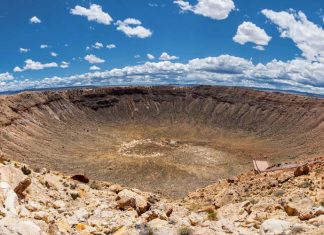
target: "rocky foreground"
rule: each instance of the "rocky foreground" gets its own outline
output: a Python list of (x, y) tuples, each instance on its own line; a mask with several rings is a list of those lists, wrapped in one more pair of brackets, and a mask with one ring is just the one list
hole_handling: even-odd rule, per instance
[(32, 171), (26, 166), (12, 161), (2, 160), (0, 164), (0, 234), (5, 235), (78, 234), (82, 235), (93, 234), (112, 234), (117, 235), (130, 234), (167, 235), (178, 234), (184, 235), (236, 234), (324, 234), (324, 168), (323, 159), (317, 159), (318, 161), (297, 169), (257, 175), (251, 171), (236, 178), (221, 181), (208, 187), (189, 194), (186, 198), (180, 201), (170, 201), (152, 193), (148, 193), (105, 182), (92, 181), (81, 175), (71, 177), (44, 169)]

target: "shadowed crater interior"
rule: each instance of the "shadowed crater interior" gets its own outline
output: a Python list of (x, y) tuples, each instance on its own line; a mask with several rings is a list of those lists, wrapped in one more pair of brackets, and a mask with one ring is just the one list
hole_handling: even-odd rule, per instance
[(230, 177), (251, 168), (251, 159), (257, 157), (266, 157), (275, 163), (292, 159), (316, 156), (324, 153), (324, 99), (280, 93), (256, 91), (251, 89), (203, 86), (196, 87), (124, 87), (68, 90), (64, 91), (28, 92), (15, 95), (0, 97), (0, 150), (12, 159), (28, 163), (35, 168), (47, 168), (73, 174), (85, 174), (92, 179), (106, 180), (149, 191), (158, 192), (173, 198), (183, 197), (186, 193), (207, 185), (221, 178)]

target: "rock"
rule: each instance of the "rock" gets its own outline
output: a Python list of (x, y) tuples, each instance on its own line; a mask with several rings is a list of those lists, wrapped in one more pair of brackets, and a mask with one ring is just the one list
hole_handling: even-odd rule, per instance
[(295, 209), (292, 205), (291, 207), (291, 204), (286, 204), (284, 207), (284, 209), (287, 214), (287, 215), (292, 216), (297, 216), (299, 213), (296, 208)]
[(12, 189), (16, 187), (21, 180), (25, 178), (25, 177), (21, 170), (20, 170), (9, 165), (4, 166), (0, 167), (0, 182), (5, 182), (9, 184)]
[(318, 226), (324, 226), (324, 215), (320, 215), (320, 216), (310, 219), (308, 222), (313, 225)]
[[(306, 197), (304, 198), (298, 200), (299, 201), (294, 201), (290, 202), (285, 205), (284, 204), (284, 209), (289, 216), (297, 216), (301, 213), (306, 213), (312, 209), (313, 204), (312, 200)], [(298, 199), (294, 199), (296, 200)]]
[(42, 211), (37, 211), (39, 212), (35, 212), (34, 215), (34, 219), (38, 220), (42, 220), (46, 222), (48, 221), (48, 214), (46, 212)]
[(315, 217), (316, 216), (324, 215), (324, 207), (322, 206), (318, 207), (313, 209)]
[(10, 185), (6, 182), (1, 182), (0, 185), (0, 194), (2, 194), (4, 201), (3, 203), (6, 211), (15, 215), (17, 214), (17, 209), (19, 204), (18, 202), (18, 198), (15, 192), (11, 189)]
[(191, 225), (194, 226), (195, 226), (203, 222), (204, 221), (203, 217), (202, 217), (199, 215), (195, 213), (191, 213), (188, 218), (190, 222)]
[(280, 189), (276, 190), (273, 192), (273, 194), (274, 196), (279, 197), (284, 195), (285, 194), (284, 190)]
[(144, 213), (148, 210), (149, 206), (149, 205), (146, 199), (142, 196), (134, 192), (127, 189), (125, 189), (118, 193), (118, 197), (120, 198), (119, 202), (121, 200), (124, 202), (131, 202), (131, 198), (135, 200), (135, 208), (138, 212), (140, 214)]
[(118, 193), (123, 190), (123, 187), (121, 185), (117, 184), (112, 184), (114, 185), (111, 185), (108, 189), (113, 192)]
[(25, 197), (24, 191), (31, 185), (31, 180), (30, 178), (26, 178), (26, 179), (22, 181), (16, 186), (14, 190), (17, 195), (19, 198), (20, 199), (26, 198)]
[(293, 174), (289, 172), (286, 172), (282, 174), (278, 177), (278, 182), (282, 184), (286, 182), (293, 177)]
[(53, 207), (56, 209), (60, 209), (65, 208), (65, 202), (61, 200), (56, 200), (58, 201), (53, 202)]
[(309, 165), (305, 165), (298, 167), (294, 172), (294, 176), (296, 177), (304, 175), (307, 175), (308, 174), (310, 170), (308, 166)]
[(308, 220), (314, 217), (315, 215), (310, 211), (305, 211), (307, 212), (303, 212), (299, 213), (298, 218), (301, 220)]
[(20, 220), (16, 218), (12, 217), (5, 217), (7, 218), (1, 220), (0, 223), (0, 227), (1, 235), (45, 235), (45, 233), (36, 225), (32, 222), (30, 221)]
[(120, 199), (117, 202), (118, 208), (122, 210), (127, 210), (131, 208), (135, 209), (136, 211), (136, 202), (135, 198), (124, 197)]
[(179, 234), (178, 230), (168, 223), (167, 221), (166, 221), (158, 218), (153, 220), (148, 223), (147, 224), (148, 230), (148, 234), (161, 235), (172, 234)]
[(89, 217), (89, 215), (88, 211), (84, 208), (81, 208), (79, 209), (73, 213), (75, 214), (70, 218), (73, 220), (77, 222), (86, 222)]
[(75, 228), (77, 232), (78, 231), (81, 231), (85, 230), (87, 226), (83, 224), (77, 224)]
[(38, 203), (31, 201), (26, 205), (26, 207), (27, 209), (32, 212), (41, 210), (42, 209), (39, 203)]
[(289, 234), (289, 232), (291, 224), (289, 222), (282, 220), (274, 219), (270, 219), (265, 221), (261, 224), (260, 230), (260, 234), (263, 235), (276, 235)]
[(173, 211), (173, 207), (169, 205), (169, 206), (166, 207), (166, 212), (165, 212), (168, 218), (169, 217), (170, 217)]
[(70, 178), (77, 181), (78, 181), (82, 183), (88, 184), (89, 182), (89, 178), (84, 175), (75, 175)]

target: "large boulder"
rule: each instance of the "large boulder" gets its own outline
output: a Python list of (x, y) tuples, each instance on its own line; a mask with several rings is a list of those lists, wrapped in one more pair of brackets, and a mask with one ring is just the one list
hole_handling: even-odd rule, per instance
[[(124, 204), (126, 206), (130, 206), (134, 208), (139, 214), (145, 213), (149, 208), (149, 204), (146, 198), (130, 190), (126, 189), (125, 189), (118, 193), (118, 197), (119, 199), (117, 203), (121, 206)], [(135, 200), (135, 204), (133, 203)]]
[(13, 215), (17, 215), (18, 205), (19, 207), (18, 198), (16, 194), (11, 187), (7, 182), (0, 182), (0, 202), (1, 204), (7, 212), (13, 214)]
[(44, 235), (47, 234), (43, 232), (36, 224), (31, 221), (25, 220), (21, 220), (17, 218), (9, 216), (6, 217), (0, 221), (0, 227), (1, 235)]

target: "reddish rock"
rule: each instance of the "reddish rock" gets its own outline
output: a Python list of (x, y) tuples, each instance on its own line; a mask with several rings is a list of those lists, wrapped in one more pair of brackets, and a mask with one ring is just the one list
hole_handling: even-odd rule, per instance
[(302, 166), (301, 166), (297, 168), (294, 172), (294, 176), (296, 177), (304, 175), (307, 175), (308, 174), (310, 170), (308, 166), (306, 165)]
[(78, 181), (82, 183), (86, 183), (85, 184), (89, 183), (89, 178), (83, 175), (75, 175), (70, 178), (72, 179)]

